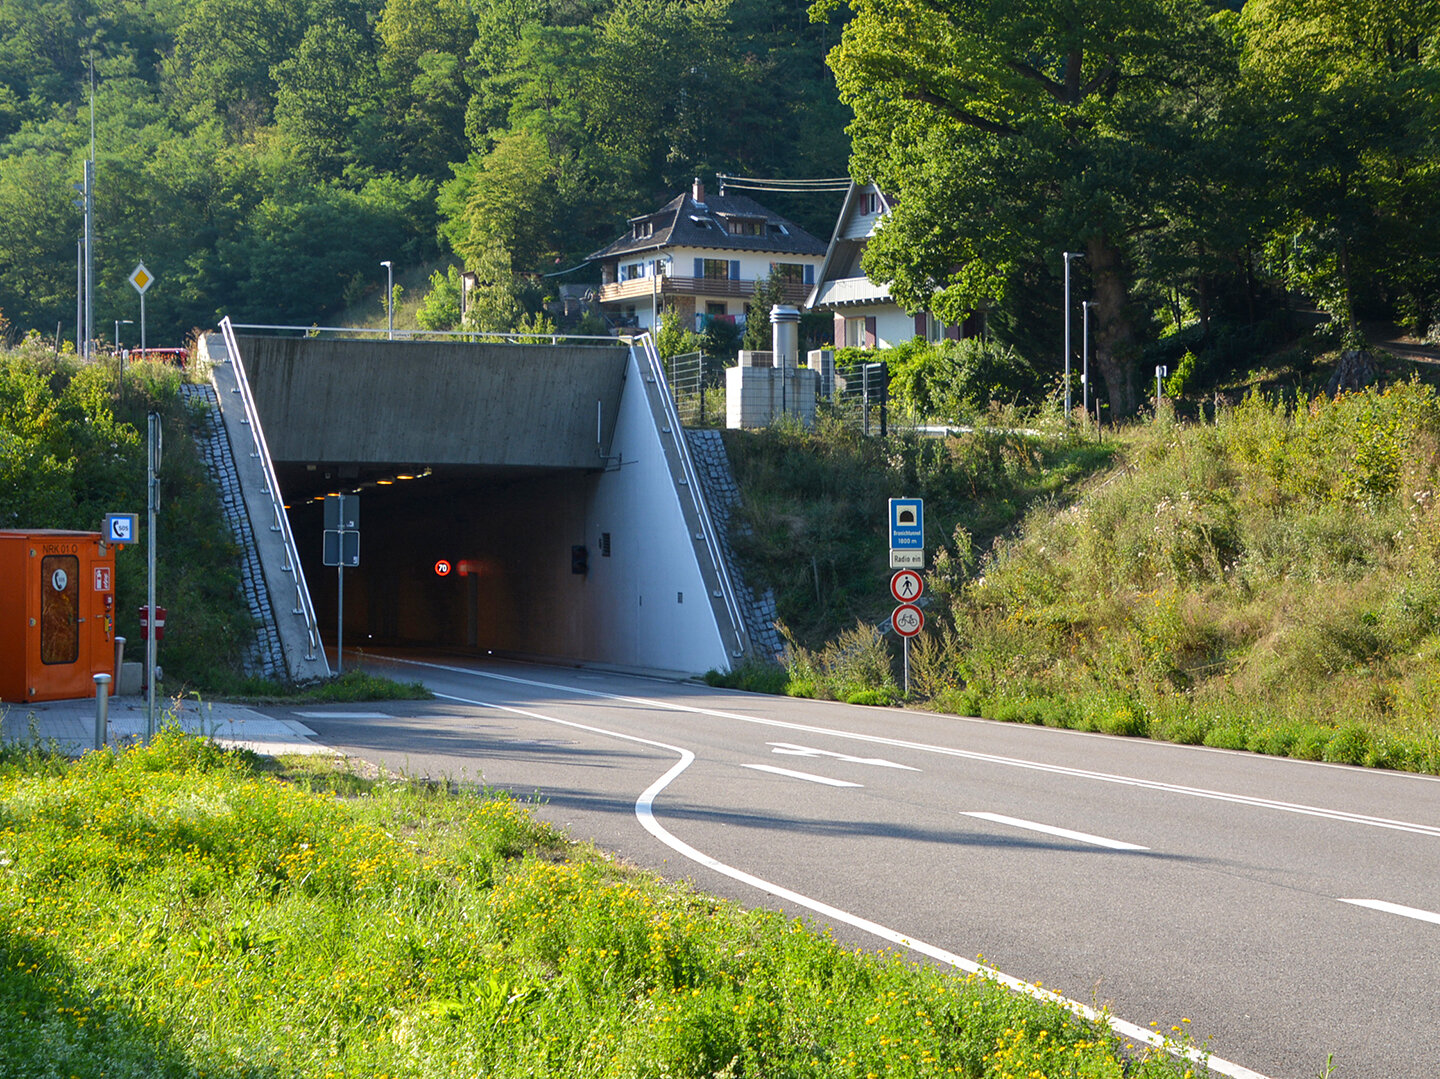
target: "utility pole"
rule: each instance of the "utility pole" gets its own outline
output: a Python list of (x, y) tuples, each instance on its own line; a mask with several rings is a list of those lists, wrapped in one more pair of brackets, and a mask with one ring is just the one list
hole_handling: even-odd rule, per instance
[(1072, 406), (1071, 371), (1071, 312), (1070, 265), (1072, 260), (1083, 257), (1080, 253), (1065, 251), (1063, 255), (1064, 261), (1064, 378), (1065, 391), (1064, 400), (1065, 418), (1069, 418)]

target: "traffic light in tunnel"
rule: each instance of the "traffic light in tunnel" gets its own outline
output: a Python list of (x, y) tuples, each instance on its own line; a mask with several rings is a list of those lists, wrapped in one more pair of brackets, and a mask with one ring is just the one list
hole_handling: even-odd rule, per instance
[(572, 574), (584, 575), (588, 573), (588, 548), (584, 545), (571, 545), (571, 570)]

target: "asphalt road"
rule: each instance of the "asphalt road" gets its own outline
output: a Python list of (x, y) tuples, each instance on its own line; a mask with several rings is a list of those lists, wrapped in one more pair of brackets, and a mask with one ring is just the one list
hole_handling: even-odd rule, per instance
[(267, 711), (306, 722), (326, 745), (412, 773), (475, 781), (543, 799), (539, 815), (628, 860), (750, 905), (769, 906), (834, 926), (839, 937), (872, 947), (907, 941), (923, 955), (961, 964), (975, 960), (1141, 1027), (1188, 1027), (1232, 1077), (1315, 1079), (1333, 1052), (1337, 1079), (1435, 1079), (1440, 1059), (1440, 779), (918, 713), (784, 699), (598, 672), (441, 657), (366, 658), (363, 665), (405, 680), (423, 679), (440, 697), (434, 701)]

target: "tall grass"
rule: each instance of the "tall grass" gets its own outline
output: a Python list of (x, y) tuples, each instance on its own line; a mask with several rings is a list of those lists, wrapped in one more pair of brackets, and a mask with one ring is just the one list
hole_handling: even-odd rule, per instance
[(1038, 509), (1027, 516), (1022, 535), (1002, 544), (952, 597), (952, 642), (921, 655), (922, 677), (937, 685), (936, 705), (1007, 718), (1323, 759), (1440, 772), (1440, 730), (1433, 711), (1440, 696), (1440, 510), (1436, 504), (1440, 454), (1440, 403), (1431, 389), (1412, 383), (1288, 407), (1252, 397), (1206, 424), (1180, 425), (1167, 413), (1126, 435), (1123, 466), (1067, 510)]
[(749, 911), (617, 866), (599, 855), (572, 847), (507, 796), (317, 770), (280, 782), (259, 772), (250, 759), (168, 731), (147, 748), (89, 755), (76, 764), (14, 748), (0, 759), (0, 1076), (425, 1076), (929, 1076), (1161, 1077), (1185, 1071), (1163, 1053), (1132, 1058), (1107, 1030), (979, 979), (910, 964), (895, 954), (860, 954), (775, 914)]

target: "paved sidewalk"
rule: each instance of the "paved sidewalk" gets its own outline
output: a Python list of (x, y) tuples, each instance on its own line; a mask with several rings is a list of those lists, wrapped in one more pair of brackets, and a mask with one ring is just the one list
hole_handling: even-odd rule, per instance
[[(184, 730), (213, 738), (216, 743), (227, 748), (243, 748), (267, 755), (332, 752), (315, 741), (315, 732), (299, 721), (272, 718), (242, 705), (219, 702), (156, 700), (156, 727), (177, 723)], [(72, 757), (94, 748), (96, 727), (96, 700), (90, 699), (20, 703), (0, 702), (0, 741), (33, 740), (44, 744), (52, 741)], [(147, 724), (147, 702), (143, 696), (113, 696), (108, 703), (107, 745), (120, 747), (144, 741)]]

